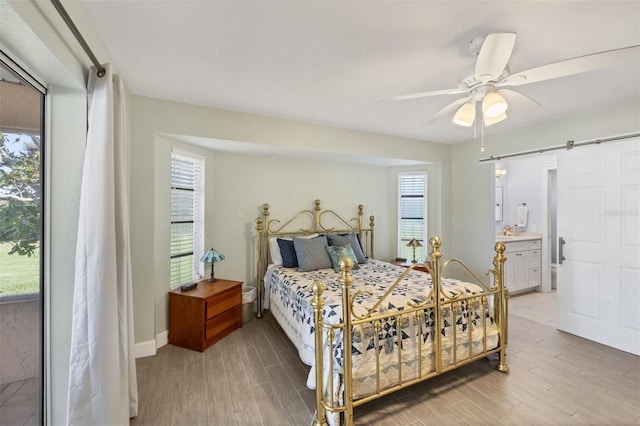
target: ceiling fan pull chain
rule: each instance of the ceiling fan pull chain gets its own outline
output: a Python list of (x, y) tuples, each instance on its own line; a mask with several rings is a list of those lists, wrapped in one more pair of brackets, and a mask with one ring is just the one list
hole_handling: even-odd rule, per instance
[(483, 152), (485, 151), (484, 144), (484, 122), (485, 121), (481, 120), (481, 150), (479, 151)]
[(473, 138), (474, 140), (477, 139), (477, 130), (478, 120), (476, 120), (475, 124), (474, 122), (473, 131), (474, 129)]

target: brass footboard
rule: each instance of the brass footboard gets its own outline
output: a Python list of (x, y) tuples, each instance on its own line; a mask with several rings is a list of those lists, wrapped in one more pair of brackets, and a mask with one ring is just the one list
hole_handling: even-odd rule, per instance
[[(437, 235), (429, 240), (432, 265), (429, 269), (432, 280), (432, 285), (424, 301), (420, 303), (408, 302), (406, 306), (394, 311), (381, 313), (377, 310), (414, 266), (428, 267), (419, 263), (405, 271), (379, 300), (364, 314), (357, 315), (353, 309), (356, 298), (366, 297), (366, 292), (361, 290), (351, 294), (350, 287), (353, 281), (351, 273), (352, 261), (347, 258), (341, 259), (342, 313), (342, 322), (338, 324), (328, 324), (323, 321), (324, 301), (323, 297), (324, 285), (320, 280), (313, 283), (313, 304), (315, 324), (315, 367), (317, 412), (313, 425), (327, 425), (327, 413), (343, 413), (345, 426), (353, 425), (353, 409), (357, 406), (438, 375), (492, 354), (499, 354), (498, 371), (508, 372), (506, 356), (507, 339), (508, 293), (504, 283), (505, 244), (496, 243), (494, 249), (496, 253), (493, 260), (493, 285), (486, 284), (460, 260), (454, 259), (442, 263), (441, 240)], [(373, 330), (375, 353), (375, 378), (365, 392), (354, 389), (352, 342), (354, 338), (362, 338), (366, 329)], [(476, 294), (450, 294), (442, 288), (442, 273), (450, 263), (458, 263), (475, 278), (481, 291)], [(398, 347), (393, 356), (387, 356), (382, 366), (379, 334), (383, 324), (394, 324)], [(337, 381), (334, 375), (335, 351), (341, 345), (342, 358)], [(416, 334), (416, 342), (405, 345), (402, 336), (406, 329)], [(397, 371), (397, 380), (382, 375), (382, 369), (389, 371)], [(441, 331), (446, 323), (450, 325), (450, 335), (445, 337)], [(482, 337), (480, 344), (473, 340), (474, 332)], [(463, 331), (458, 334), (458, 323)], [(491, 312), (495, 325), (491, 325)], [(489, 305), (493, 298), (493, 310)], [(324, 366), (329, 366), (327, 374)], [(496, 343), (490, 345), (489, 340)]]

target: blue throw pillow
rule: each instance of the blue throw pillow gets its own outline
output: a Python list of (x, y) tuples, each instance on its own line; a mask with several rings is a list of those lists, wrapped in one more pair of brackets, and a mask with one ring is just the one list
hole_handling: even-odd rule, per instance
[(340, 259), (345, 256), (350, 258), (353, 263), (352, 269), (360, 269), (355, 255), (350, 245), (346, 246), (330, 246), (326, 247), (330, 257), (333, 268), (335, 272), (340, 272)]
[(293, 268), (298, 267), (298, 262), (294, 246), (293, 240), (277, 238), (277, 242), (280, 249), (280, 253), (282, 258), (282, 267)]
[(311, 239), (308, 239), (293, 237), (293, 242), (298, 263), (298, 271), (305, 272), (321, 269), (332, 268), (332, 263), (326, 248), (328, 244), (326, 236), (322, 235)]

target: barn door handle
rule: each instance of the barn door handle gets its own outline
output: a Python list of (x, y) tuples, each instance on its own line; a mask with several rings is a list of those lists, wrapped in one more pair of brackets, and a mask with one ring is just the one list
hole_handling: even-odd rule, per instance
[(559, 259), (559, 264), (562, 264), (565, 259), (566, 261), (566, 259), (563, 254), (563, 247), (566, 243), (566, 242), (563, 237), (559, 237), (558, 239)]

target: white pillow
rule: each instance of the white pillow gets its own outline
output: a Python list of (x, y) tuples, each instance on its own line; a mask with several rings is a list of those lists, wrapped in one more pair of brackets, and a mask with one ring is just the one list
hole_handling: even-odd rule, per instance
[(277, 242), (277, 237), (273, 237), (269, 238), (269, 247), (271, 259), (272, 264), (278, 265), (282, 265), (283, 262), (282, 259), (279, 246)]
[[(282, 265), (283, 263), (281, 255), (279, 246), (277, 242), (278, 238), (291, 241), (293, 239), (290, 237), (270, 237), (269, 240), (269, 248), (271, 259), (272, 264), (278, 265)], [(320, 234), (315, 233), (313, 234), (297, 237), (298, 238), (303, 238), (308, 239), (317, 237)]]

